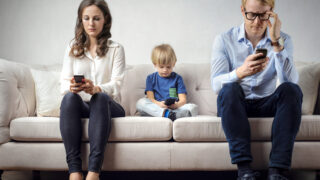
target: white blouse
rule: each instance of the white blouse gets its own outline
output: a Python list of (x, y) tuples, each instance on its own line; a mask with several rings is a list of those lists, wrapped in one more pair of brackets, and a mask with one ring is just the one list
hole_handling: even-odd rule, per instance
[[(120, 88), (122, 84), (124, 76), (125, 68), (125, 59), (124, 48), (118, 43), (109, 40), (108, 43), (109, 48), (107, 54), (103, 57), (95, 56), (97, 57), (93, 58), (88, 51), (85, 51), (85, 56), (82, 58), (77, 58), (69, 56), (69, 53), (71, 49), (70, 46), (68, 46), (65, 53), (62, 71), (61, 76), (61, 93), (64, 95), (69, 92), (70, 88), (70, 79), (75, 75), (84, 75), (85, 78), (91, 80), (95, 86), (99, 86), (103, 92), (107, 94), (117, 102), (119, 103), (121, 99), (120, 92)], [(82, 91), (78, 93), (84, 101), (90, 101), (91, 95)]]

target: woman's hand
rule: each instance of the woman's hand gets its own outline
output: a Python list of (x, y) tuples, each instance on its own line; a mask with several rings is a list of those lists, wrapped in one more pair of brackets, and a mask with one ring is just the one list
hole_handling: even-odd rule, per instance
[(83, 83), (76, 83), (73, 77), (70, 81), (70, 90), (69, 88), (70, 92), (74, 93), (78, 93), (82, 91), (83, 91), (84, 87), (83, 88)]
[(83, 89), (84, 91), (85, 92), (92, 95), (96, 93), (101, 92), (101, 90), (99, 86), (94, 86), (92, 81), (89, 79), (84, 79)]

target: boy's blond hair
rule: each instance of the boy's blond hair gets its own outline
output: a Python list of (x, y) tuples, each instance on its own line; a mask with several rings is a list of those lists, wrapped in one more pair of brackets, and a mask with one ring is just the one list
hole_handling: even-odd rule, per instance
[(173, 49), (170, 45), (166, 44), (162, 44), (157, 46), (152, 50), (152, 53), (151, 58), (154, 65), (162, 65), (173, 64), (177, 61), (175, 53)]
[[(267, 5), (271, 7), (271, 10), (273, 10), (275, 5), (275, 0), (257, 0), (263, 5)], [(242, 0), (242, 6), (245, 7), (247, 0)]]

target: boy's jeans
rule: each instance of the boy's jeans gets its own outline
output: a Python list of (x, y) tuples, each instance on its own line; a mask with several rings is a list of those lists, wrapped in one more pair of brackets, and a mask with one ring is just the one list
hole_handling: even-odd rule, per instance
[[(162, 117), (164, 113), (165, 109), (166, 108), (162, 108), (156, 104), (155, 104), (149, 99), (145, 97), (138, 100), (138, 102), (136, 104), (137, 111), (141, 113), (141, 115), (158, 117)], [(198, 114), (198, 106), (194, 104), (185, 104), (179, 108), (171, 111), (176, 113), (176, 118), (187, 117), (193, 116), (197, 116)]]
[(224, 85), (219, 94), (217, 102), (218, 106), (218, 114), (222, 120), (222, 126), (226, 135), (229, 145), (230, 153), (233, 164), (245, 161), (251, 162), (252, 160), (250, 148), (250, 127), (248, 117), (274, 117), (271, 134), (272, 146), (270, 157), (269, 167), (289, 169), (291, 165), (291, 159), (295, 138), (300, 126), (301, 118), (302, 94), (301, 90), (298, 85), (289, 82), (285, 82), (280, 85), (272, 95), (261, 99), (251, 100), (246, 99), (243, 91), (241, 87), (238, 83), (229, 83)]

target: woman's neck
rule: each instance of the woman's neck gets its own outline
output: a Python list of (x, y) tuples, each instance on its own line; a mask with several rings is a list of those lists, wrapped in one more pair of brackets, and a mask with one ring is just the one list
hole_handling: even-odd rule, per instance
[(90, 36), (90, 44), (89, 51), (93, 59), (94, 58), (95, 58), (97, 54), (96, 52), (97, 46), (97, 39), (95, 38), (91, 38)]

